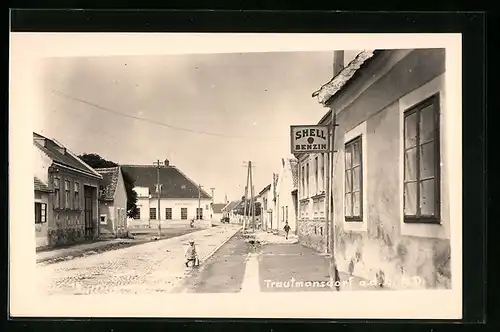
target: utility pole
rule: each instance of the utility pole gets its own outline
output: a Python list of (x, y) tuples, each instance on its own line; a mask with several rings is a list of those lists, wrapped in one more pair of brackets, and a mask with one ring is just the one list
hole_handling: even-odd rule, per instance
[(255, 205), (254, 188), (252, 176), (252, 172), (250, 167), (250, 178), (251, 198), (250, 202), (251, 206), (250, 205), (252, 217), (252, 226), (254, 233), (255, 231)]
[(196, 215), (196, 219), (201, 219), (201, 215), (199, 215), (199, 214), (201, 207), (201, 188), (204, 186), (198, 185), (198, 211)]
[(158, 236), (161, 236), (161, 211), (160, 206), (161, 194), (160, 173), (160, 168), (161, 164), (160, 159), (153, 163), (157, 166), (157, 188), (158, 210), (157, 214), (158, 226)]
[(214, 203), (214, 192), (215, 188), (210, 188), (211, 192), (212, 199), (212, 203)]
[[(334, 224), (334, 213), (333, 194), (332, 190), (333, 188), (334, 166), (335, 142), (335, 130), (338, 125), (336, 121), (336, 111), (332, 108), (331, 110), (332, 114), (331, 127), (332, 125), (331, 132), (332, 137), (331, 140), (330, 152), (331, 158), (331, 163), (329, 181), (330, 182), (329, 189), (330, 192), (328, 205), (331, 203), (330, 234), (330, 244), (330, 275), (335, 283), (340, 282), (340, 279), (338, 274), (338, 270), (336, 265), (334, 247), (335, 236), (334, 231), (335, 231)], [(340, 290), (340, 286), (334, 286), (338, 292)]]
[[(248, 218), (249, 220), (249, 215), (252, 214), (253, 216), (254, 230), (255, 228), (255, 222), (254, 218), (255, 218), (252, 208), (252, 206), (254, 198), (254, 190), (252, 182), (252, 162), (248, 160), (247, 169), (247, 181), (245, 189), (244, 204), (244, 224), (243, 229), (246, 229)], [(247, 210), (248, 193), (248, 190), (250, 190), (250, 195), (251, 197), (248, 208)]]

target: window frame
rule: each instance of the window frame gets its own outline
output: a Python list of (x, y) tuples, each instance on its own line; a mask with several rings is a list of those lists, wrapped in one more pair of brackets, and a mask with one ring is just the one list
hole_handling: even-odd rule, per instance
[(187, 208), (181, 207), (181, 220), (187, 220), (188, 218), (188, 212)]
[(171, 207), (167, 207), (166, 209), (165, 207), (165, 220), (172, 220), (173, 218), (172, 219), (173, 212)]
[(73, 193), (74, 193), (73, 197), (74, 201), (73, 205), (76, 210), (80, 209), (80, 183), (77, 181), (75, 181), (74, 184), (74, 189)]
[(136, 220), (140, 220), (141, 216), (141, 208), (139, 207), (137, 207), (137, 213), (138, 214), (134, 215), (133, 219)]
[[(155, 207), (150, 207), (149, 212), (149, 219), (152, 220), (156, 220), (158, 219), (157, 212), (157, 208)], [(152, 213), (154, 210), (154, 218), (152, 218)]]
[[(344, 145), (344, 161), (345, 161), (347, 150), (349, 147), (353, 146), (357, 143), (359, 146), (359, 166), (353, 166), (354, 152), (354, 148), (351, 154), (351, 164), (350, 168), (347, 168), (347, 165), (344, 165), (344, 175), (343, 180), (345, 184), (347, 173), (350, 170), (350, 181), (351, 187), (349, 193), (346, 188), (344, 184), (344, 218), (346, 222), (364, 222), (364, 214), (365, 212), (363, 208), (364, 200), (363, 196), (364, 192), (363, 171), (364, 173), (363, 156), (363, 142), (362, 135), (359, 135), (347, 141)], [(359, 192), (360, 202), (359, 204), (360, 208), (360, 212), (358, 216), (353, 216), (354, 208), (353, 200), (352, 198), (356, 192)], [(359, 176), (359, 191), (353, 191), (354, 182), (353, 181), (353, 169), (360, 167)], [(345, 212), (345, 198), (347, 195), (351, 195), (351, 215), (347, 216)]]
[(196, 220), (203, 220), (203, 208), (201, 207), (196, 207), (195, 214), (196, 212)]
[[(42, 224), (47, 223), (47, 203), (40, 202), (36, 202), (34, 203), (35, 213), (35, 224)], [(36, 208), (39, 207), (38, 209)]]
[[(441, 132), (440, 123), (440, 97), (438, 92), (415, 104), (403, 111), (403, 180), (403, 190), (402, 194), (403, 206), (403, 222), (407, 224), (441, 224), (441, 165), (441, 147), (440, 136)], [(432, 141), (434, 145), (434, 174), (433, 178), (434, 182), (434, 215), (421, 215), (420, 196), (420, 185), (423, 181), (420, 177), (420, 157), (421, 149), (420, 138), (421, 134), (420, 125), (420, 117), (421, 111), (430, 105), (434, 105), (433, 112), (434, 137)], [(416, 166), (416, 181), (406, 181), (406, 151), (410, 149), (406, 149), (406, 118), (416, 113), (417, 114), (416, 129), (416, 156), (415, 164)], [(416, 189), (416, 215), (406, 215), (405, 186), (411, 182), (417, 184)], [(429, 142), (423, 143), (428, 144)]]
[(61, 208), (60, 199), (61, 201), (60, 194), (60, 178), (58, 177), (54, 177), (53, 180), (54, 193), (53, 198), (53, 205), (54, 209), (59, 209)]
[(64, 194), (65, 192), (64, 199), (64, 208), (67, 209), (71, 209), (71, 181), (68, 179), (67, 178), (64, 182)]

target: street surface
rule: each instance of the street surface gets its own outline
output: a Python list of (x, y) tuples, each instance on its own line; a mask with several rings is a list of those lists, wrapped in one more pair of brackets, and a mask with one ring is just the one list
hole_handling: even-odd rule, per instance
[[(327, 258), (311, 249), (302, 246), (294, 239), (285, 240), (284, 237), (260, 232), (256, 235), (243, 233), (238, 225), (223, 225), (181, 236), (71, 260), (38, 267), (40, 288), (46, 290), (48, 294), (69, 294), (73, 295), (118, 293), (125, 294), (174, 293), (230, 293), (245, 292), (249, 293), (272, 292), (335, 291), (329, 276), (329, 262)], [(184, 267), (184, 251), (190, 238), (195, 240), (201, 263), (200, 267)], [(341, 290), (360, 290), (377, 289), (371, 286), (360, 286), (360, 278), (350, 278), (346, 273), (340, 273)]]
[[(267, 243), (251, 245), (248, 240), (240, 231), (198, 269), (193, 269), (179, 286), (175, 288), (173, 292), (198, 293), (224, 293), (247, 292), (277, 292), (334, 291), (327, 282), (329, 281), (329, 260), (322, 255), (293, 241), (286, 241), (281, 237), (275, 236)], [(374, 287), (360, 286), (361, 279), (352, 277), (350, 280), (348, 274), (340, 272), (341, 290), (366, 290), (375, 289)]]

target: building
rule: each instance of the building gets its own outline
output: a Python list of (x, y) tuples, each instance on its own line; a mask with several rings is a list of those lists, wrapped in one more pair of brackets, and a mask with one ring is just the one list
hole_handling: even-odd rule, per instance
[(107, 168), (99, 168), (95, 170), (103, 177), (99, 187), (99, 224), (101, 237), (108, 236), (122, 236), (127, 234), (127, 194), (123, 177), (123, 174), (120, 166)]
[(241, 216), (241, 215), (238, 214), (238, 209), (240, 206), (242, 202), (241, 200), (235, 200), (237, 201), (232, 201), (228, 203), (227, 204), (222, 210), (223, 216), (225, 218), (229, 218), (230, 222), (230, 223), (241, 224), (242, 224), (243, 220)]
[(262, 229), (267, 231), (271, 229), (273, 213), (274, 204), (273, 203), (273, 199), (272, 184), (270, 184), (265, 187), (259, 192), (259, 200), (258, 200), (261, 204), (262, 209), (261, 211), (262, 225)]
[(220, 222), (222, 220), (223, 216), (223, 212), (222, 209), (228, 204), (220, 203), (213, 203), (212, 206), (212, 211), (213, 215), (212, 216), (212, 220)]
[(37, 133), (33, 133), (33, 139), (35, 190), (35, 224), (37, 248), (71, 244), (95, 239), (99, 236), (98, 219), (98, 187), (102, 176), (56, 140), (47, 138)]
[[(135, 181), (135, 185), (134, 189), (137, 193), (138, 197), (137, 206), (139, 210), (139, 215), (130, 223), (135, 226), (146, 226), (157, 227), (159, 220), (162, 225), (188, 224), (193, 219), (197, 220), (198, 225), (203, 226), (211, 226), (211, 220), (210, 219), (212, 198), (198, 185), (176, 167), (170, 164), (166, 159), (163, 164), (159, 166), (151, 165), (122, 165), (122, 170), (128, 173)], [(158, 211), (158, 194), (156, 189), (159, 174), (160, 182), (160, 211)]]
[(272, 229), (279, 232), (282, 232), (286, 222), (289, 224), (291, 233), (296, 233), (297, 227), (297, 219), (298, 199), (297, 195), (298, 191), (297, 184), (298, 186), (298, 161), (294, 158), (282, 158), (282, 166), (280, 172), (277, 177), (276, 188), (276, 205), (275, 221), (272, 226)]
[[(332, 111), (336, 114), (333, 163), (332, 200), (334, 227), (334, 252), (339, 270), (388, 284), (390, 288), (404, 287), (404, 280), (418, 280), (424, 283), (412, 283), (414, 287), (437, 288), (451, 288), (449, 171), (453, 164), (449, 150), (450, 144), (456, 144), (448, 124), (454, 112), (446, 107), (445, 49), (370, 50), (362, 52), (344, 68), (335, 65), (338, 75), (312, 95), (330, 109), (318, 123), (332, 125)], [(299, 195), (300, 203), (299, 242), (325, 252), (328, 232), (317, 230), (325, 226), (324, 182), (328, 165), (332, 160), (320, 154), (304, 154), (299, 156), (300, 178)], [(320, 218), (314, 219), (316, 209), (320, 209)]]

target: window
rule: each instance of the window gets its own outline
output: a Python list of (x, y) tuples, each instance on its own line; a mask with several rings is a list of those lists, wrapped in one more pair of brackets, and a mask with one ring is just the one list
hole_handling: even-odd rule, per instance
[(200, 208), (196, 208), (196, 219), (200, 220), (203, 219), (203, 210), (200, 206)]
[(321, 186), (320, 190), (323, 191), (325, 190), (325, 154), (321, 154), (321, 172), (320, 170), (321, 178)]
[(71, 184), (69, 180), (65, 180), (65, 196), (64, 207), (67, 209), (71, 208), (70, 207), (70, 184)]
[(187, 208), (181, 208), (181, 218), (182, 220), (186, 220), (187, 218)]
[(404, 218), (405, 222), (438, 222), (440, 218), (440, 184), (439, 180), (440, 162), (439, 139), (439, 108), (438, 98), (434, 96), (414, 107), (404, 113)]
[(345, 217), (346, 221), (362, 221), (362, 175), (362, 163), (361, 136), (359, 136), (345, 145), (345, 200), (344, 204), (345, 210)]
[(156, 217), (157, 212), (156, 214), (156, 208), (150, 208), (150, 215), (149, 213), (150, 220), (156, 220), (157, 216)]
[(319, 200), (314, 200), (313, 203), (313, 215), (314, 219), (317, 219), (319, 216)]
[(302, 198), (306, 197), (305, 188), (305, 166), (302, 166), (301, 176), (302, 188)]
[(205, 210), (209, 210), (209, 205), (205, 205)]
[(138, 206), (137, 211), (138, 212), (134, 215), (134, 219), (138, 220), (139, 218), (140, 220), (141, 210)]
[(100, 215), (100, 223), (103, 224), (107, 224), (107, 216), (103, 214), (104, 215)]
[(300, 206), (301, 212), (301, 217), (303, 218), (307, 218), (308, 216), (308, 202), (302, 202)]
[(309, 170), (309, 163), (307, 163), (306, 166), (306, 197), (309, 197), (309, 189), (310, 191), (309, 184), (309, 179), (310, 175)]
[(74, 185), (74, 207), (75, 209), (79, 209), (80, 207), (80, 193), (79, 189), (80, 185), (78, 182), (75, 182)]
[(285, 213), (286, 219), (285, 221), (288, 222), (288, 207), (287, 205), (285, 210), (286, 210), (285, 212), (286, 214)]
[(47, 204), (44, 203), (40, 203), (36, 202), (34, 206), (35, 210), (35, 222), (36, 224), (45, 223), (47, 218)]
[(325, 199), (323, 198), (319, 200), (319, 216), (320, 218), (324, 218), (325, 216)]
[(59, 178), (55, 177), (54, 180), (54, 194), (53, 198), (54, 200), (53, 205), (54, 203), (54, 208), (60, 208), (60, 185)]
[(317, 194), (319, 191), (319, 157), (316, 157), (315, 160), (314, 170), (315, 174), (315, 193)]
[(172, 208), (166, 208), (165, 211), (166, 215), (166, 219), (169, 220), (173, 219), (172, 218)]

